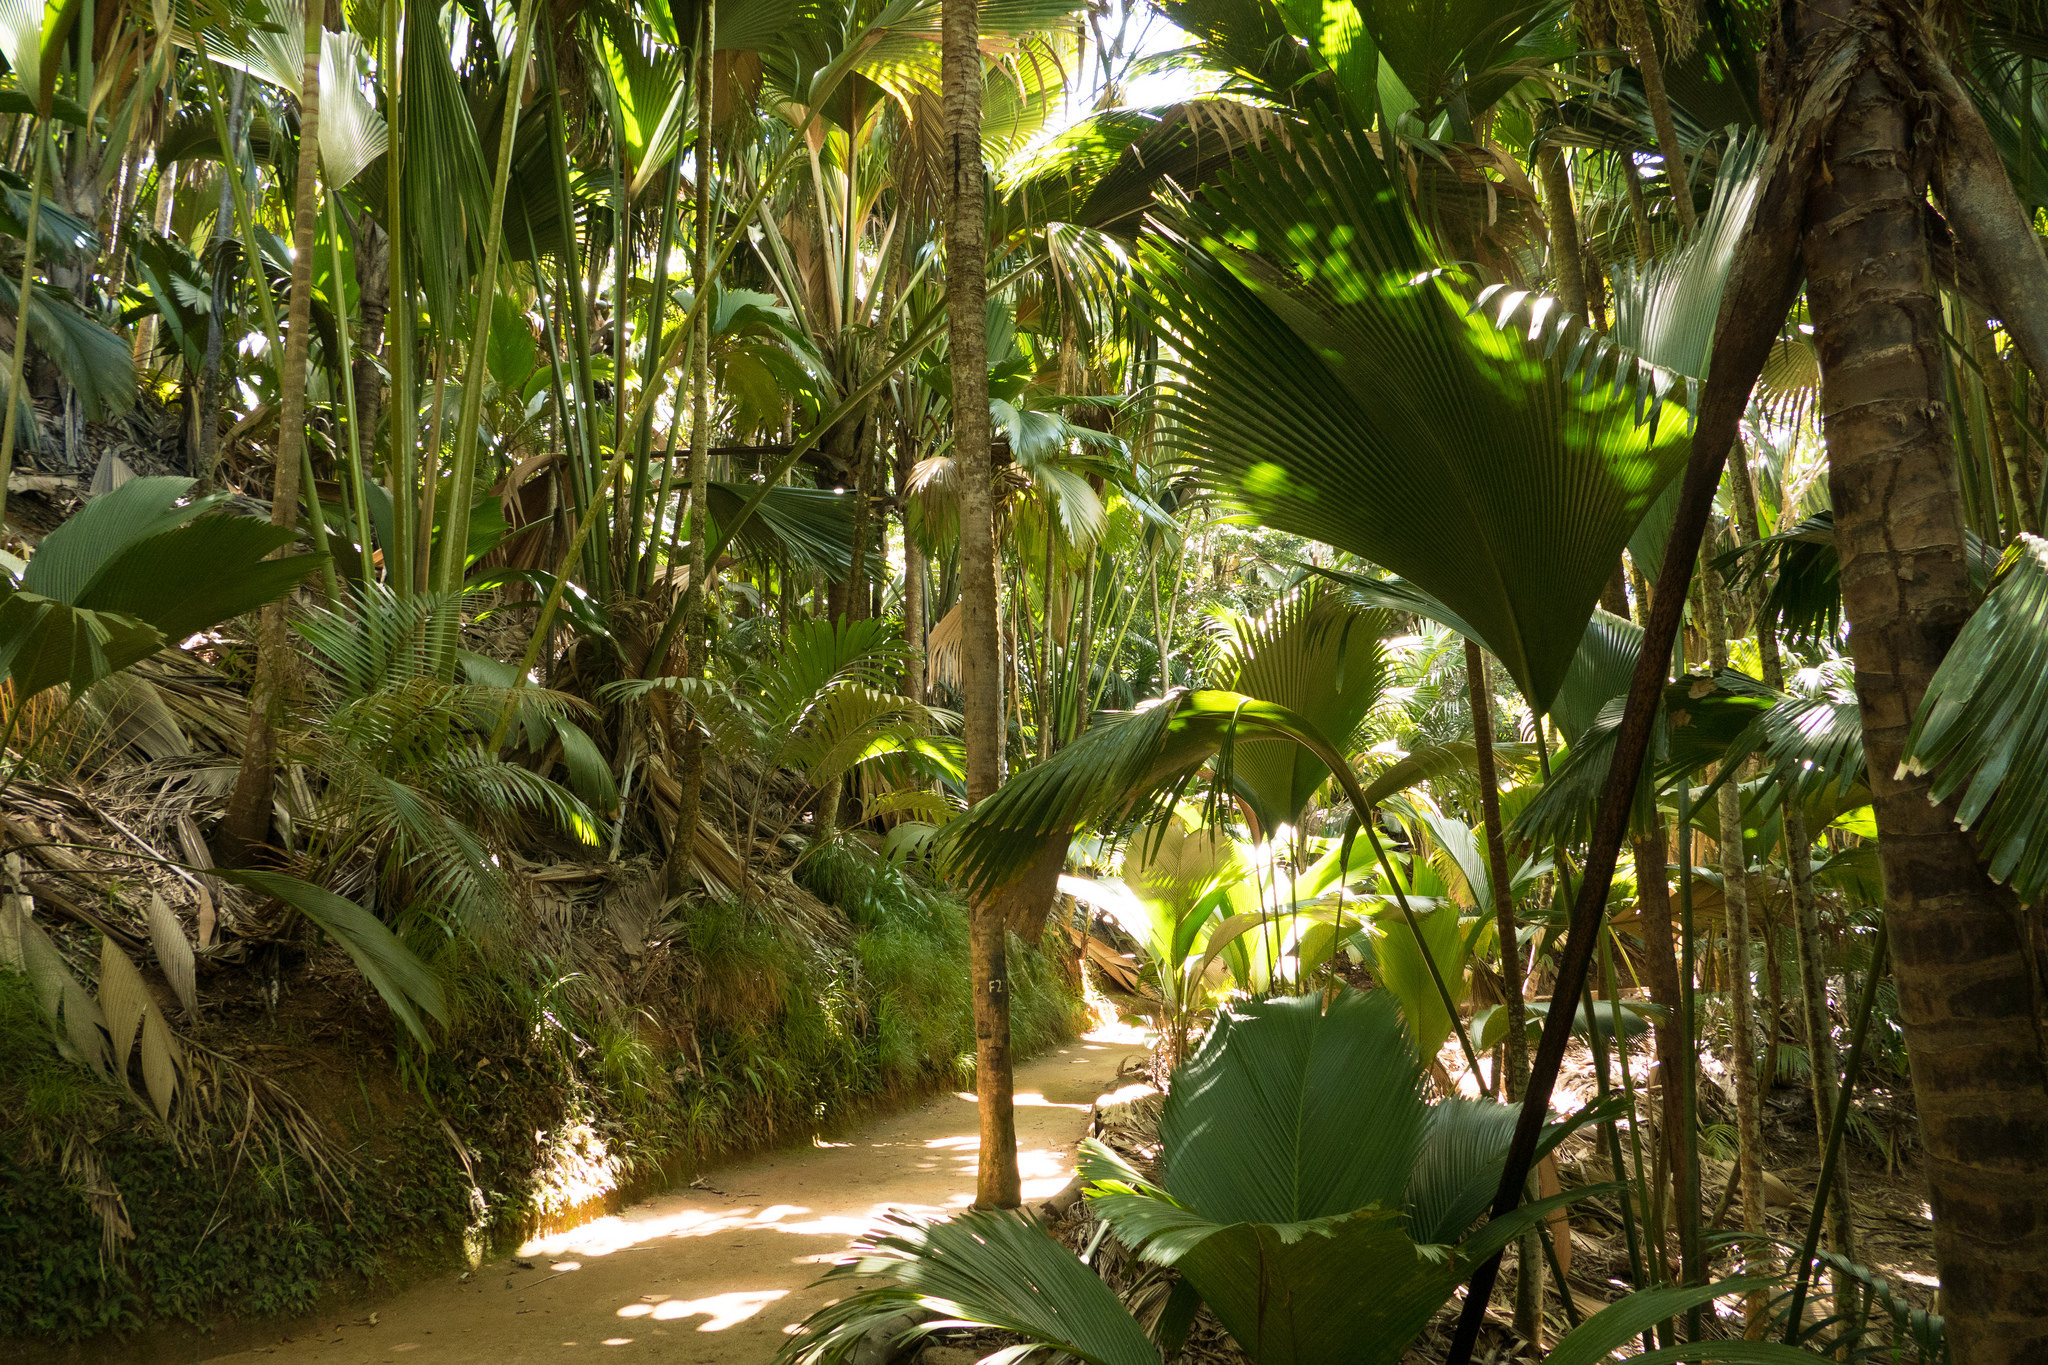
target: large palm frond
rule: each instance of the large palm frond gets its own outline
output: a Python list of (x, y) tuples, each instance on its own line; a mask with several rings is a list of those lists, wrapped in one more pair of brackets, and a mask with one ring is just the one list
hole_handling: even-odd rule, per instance
[[(1282, 705), (1305, 719), (1341, 751), (1347, 751), (1356, 732), (1380, 700), (1388, 675), (1381, 639), (1392, 622), (1389, 613), (1355, 608), (1336, 593), (1318, 593), (1311, 588), (1284, 599), (1263, 620), (1240, 625), (1226, 645), (1216, 680), (1226, 688)], [(1289, 739), (1241, 742), (1232, 757), (1237, 792), (1244, 797), (1267, 835), (1280, 823), (1298, 825), (1303, 809), (1330, 775), (1327, 766)]]
[(1264, 524), (1323, 540), (1397, 572), (1456, 612), (1541, 711), (1549, 707), (1584, 633), (1587, 618), (1629, 535), (1684, 460), (1687, 419), (1679, 406), (1640, 401), (1634, 380), (1668, 388), (1668, 382), (1617, 353), (1622, 379), (1586, 373), (1567, 383), (1572, 358), (1474, 315), (1461, 276), (1434, 258), (1363, 140), (1319, 125), (1288, 150), (1251, 151), (1144, 256), (1161, 326), (1179, 357), (1162, 403), (1174, 423), (1170, 438), (1208, 479), (1245, 503)]
[(2048, 806), (2041, 794), (2048, 786), (2048, 690), (2041, 661), (2048, 656), (2048, 541), (2024, 533), (2007, 552), (1992, 591), (1966, 624), (1936, 673), (1909, 735), (1902, 767), (1933, 775), (1929, 796), (1934, 801), (1958, 800), (1957, 823), (1974, 831), (1991, 876), (2010, 883), (2022, 900), (2032, 900), (2048, 887)]

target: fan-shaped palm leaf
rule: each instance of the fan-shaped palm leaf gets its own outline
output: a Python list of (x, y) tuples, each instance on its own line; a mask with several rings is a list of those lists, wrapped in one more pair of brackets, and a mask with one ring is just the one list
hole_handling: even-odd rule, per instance
[(846, 1360), (869, 1334), (913, 1308), (933, 1315), (925, 1322), (902, 1328), (902, 1340), (913, 1341), (947, 1325), (970, 1324), (1019, 1333), (1037, 1350), (1050, 1349), (1090, 1365), (1159, 1365), (1160, 1352), (1108, 1285), (1031, 1218), (1018, 1212), (971, 1210), (939, 1222), (895, 1212), (885, 1216), (881, 1233), (856, 1244), (857, 1258), (830, 1271), (824, 1280), (883, 1278), (813, 1315), (776, 1356), (777, 1365), (823, 1365)]
[(181, 504), (194, 484), (189, 478), (138, 478), (93, 499), (44, 540), (17, 584), (0, 581), (0, 666), (15, 683), (17, 701), (62, 681), (81, 689), (163, 647), (280, 596), (319, 563), (317, 556), (267, 559), (292, 533), (249, 517), (207, 514), (224, 502), (224, 495)]
[[(1392, 622), (1389, 614), (1356, 608), (1336, 593), (1319, 593), (1310, 588), (1281, 601), (1262, 621), (1243, 624), (1227, 644), (1216, 677), (1225, 688), (1280, 704), (1304, 718), (1341, 751), (1348, 750), (1354, 735), (1381, 698), (1388, 673), (1381, 639)], [(1289, 739), (1240, 742), (1232, 754), (1234, 784), (1267, 835), (1280, 824), (1298, 825), (1303, 809), (1330, 776), (1329, 768)]]
[(1686, 420), (1681, 410), (1641, 403), (1629, 384), (1567, 382), (1571, 359), (1474, 315), (1457, 276), (1432, 257), (1379, 165), (1358, 139), (1321, 127), (1297, 141), (1291, 153), (1251, 151), (1189, 213), (1177, 236), (1145, 250), (1145, 271), (1158, 298), (1158, 322), (1180, 357), (1162, 403), (1175, 423), (1173, 439), (1210, 480), (1246, 503), (1264, 524), (1325, 540), (1403, 575), (1456, 613), (1503, 664), (1539, 710), (1548, 709), (1580, 643), (1588, 615), (1632, 530), (1684, 460)]

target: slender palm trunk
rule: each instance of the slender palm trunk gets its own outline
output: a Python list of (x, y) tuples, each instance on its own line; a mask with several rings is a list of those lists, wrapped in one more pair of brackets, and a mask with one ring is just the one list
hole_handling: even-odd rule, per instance
[(356, 348), (352, 379), (356, 401), (353, 418), (365, 460), (372, 463), (384, 402), (384, 367), (378, 362), (384, 353), (385, 322), (390, 300), (391, 239), (366, 212), (353, 220), (358, 311)]
[(1803, 248), (1818, 349), (1842, 588), (1878, 828), (1894, 966), (1920, 1118), (1950, 1341), (1959, 1365), (2010, 1365), (2048, 1358), (2048, 1052), (2022, 915), (2010, 894), (1987, 878), (1949, 805), (1929, 801), (1927, 777), (1899, 771), (1904, 739), (1932, 676), (1974, 606), (1962, 523), (1951, 479), (1955, 458), (1943, 377), (1942, 325), (1928, 251), (1919, 99), (1899, 78), (1900, 54), (1912, 41), (1914, 18), (1869, 0), (1826, 0), (1797, 10), (1798, 37), (1816, 52), (1847, 43), (1861, 48), (1822, 153), (1830, 174), (1811, 187)]
[[(1753, 996), (1747, 867), (1739, 784), (1732, 776), (1717, 792), (1718, 841), (1725, 909), (1732, 1073), (1734, 1081), (1738, 1145), (1737, 1162), (1744, 1231), (1753, 1235), (1765, 1232), (1762, 1160), (1762, 1136), (1753, 1035)], [(1718, 672), (1727, 667), (1730, 618), (1726, 590), (1712, 564), (1712, 536), (1698, 576), (1702, 588), (1712, 667)], [(1752, 1272), (1769, 1274), (1769, 1253), (1752, 1242), (1748, 1265)], [(1752, 1318), (1764, 1309), (1762, 1297), (1751, 1297)], [(1738, 465), (1733, 477), (1741, 479), (1745, 471)]]
[(908, 420), (899, 420), (896, 490), (900, 506), (905, 561), (904, 613), (905, 661), (905, 695), (920, 703), (925, 700), (926, 678), (926, 560), (923, 550), (912, 533), (909, 484), (915, 461), (915, 446)]
[[(288, 528), (296, 525), (306, 436), (305, 405), (318, 196), (319, 69), (323, 0), (307, 0), (304, 21), (305, 39), (300, 106), (300, 136), (293, 223), (294, 258), (285, 345), (280, 374), (279, 435), (273, 478), (271, 524)], [(264, 606), (259, 618), (257, 663), (240, 768), (220, 830), (224, 854), (244, 862), (268, 839), (275, 774), (276, 738), (293, 657), (283, 601)]]
[[(1826, 943), (1820, 931), (1817, 898), (1812, 876), (1811, 840), (1800, 803), (1787, 801), (1782, 808), (1783, 830), (1782, 851), (1790, 883), (1796, 957), (1801, 987), (1801, 1024), (1807, 1042), (1812, 1103), (1818, 1146), (1825, 1149), (1840, 1073), (1826, 994)], [(1744, 446), (1739, 441), (1730, 449), (1731, 477), (1737, 518), (1745, 540), (1753, 544), (1763, 538), (1752, 475)], [(1849, 1172), (1840, 1166), (1829, 1188), (1828, 1246), (1846, 1258), (1856, 1255), (1849, 1201)], [(1782, 692), (1785, 678), (1774, 619), (1759, 618), (1756, 629), (1763, 682)], [(1775, 1075), (1775, 1058), (1765, 1069), (1763, 1084), (1767, 1090)], [(1837, 1294), (1848, 1292), (1848, 1278), (1836, 1277)]]
[[(1501, 949), (1502, 988), (1509, 1019), (1504, 1048), (1503, 1094), (1510, 1101), (1520, 1100), (1528, 1069), (1525, 1001), (1518, 933), (1499, 804), (1499, 787), (1493, 740), (1492, 699), (1483, 653), (1469, 637), (1465, 642), (1465, 657), (1492, 903)], [(1519, 1238), (1515, 1317), (1516, 1329), (1539, 1348), (1542, 1340), (1543, 1266), (1538, 1235), (1532, 1232)]]
[[(218, 459), (220, 392), (224, 359), (225, 321), (228, 309), (229, 277), (216, 266), (213, 272), (207, 337), (193, 416), (191, 467), (200, 491), (211, 491)], [(234, 199), (230, 177), (240, 174), (240, 154), (245, 85), (244, 74), (238, 70), (229, 74), (230, 99), (226, 125), (228, 145), (222, 152), (221, 179), (213, 236), (214, 249), (219, 252), (233, 233)]]
[[(980, 130), (983, 77), (975, 0), (944, 0), (942, 12), (944, 127), (950, 176), (946, 230), (946, 285), (956, 458), (960, 480), (959, 505), (962, 631), (961, 664), (968, 799), (976, 803), (994, 792), (1000, 780), (1002, 732), (1001, 674), (985, 321), (987, 232)], [(1006, 927), (1002, 904), (994, 897), (982, 897), (971, 907), (970, 966), (974, 997), (980, 1148), (976, 1205), (1014, 1208), (1021, 1200), (1016, 1157)]]
[(1588, 303), (1584, 265), (1569, 173), (1562, 148), (1555, 141), (1546, 141), (1538, 145), (1536, 160), (1542, 183), (1555, 287), (1567, 312), (1585, 319)]
[[(696, 332), (692, 345), (690, 483), (688, 514), (690, 525), (689, 571), (682, 635), (688, 677), (703, 678), (709, 644), (704, 638), (704, 605), (706, 597), (710, 420), (710, 306), (698, 307)], [(700, 297), (715, 286), (711, 278), (712, 232), (711, 222), (713, 77), (715, 32), (714, 5), (705, 3), (697, 51), (696, 100), (697, 137), (694, 196), (694, 277)], [(679, 894), (688, 881), (701, 811), (704, 764), (702, 731), (691, 709), (684, 706), (678, 813), (664, 877), (670, 894)], [(650, 668), (660, 668), (660, 660), (649, 660)]]

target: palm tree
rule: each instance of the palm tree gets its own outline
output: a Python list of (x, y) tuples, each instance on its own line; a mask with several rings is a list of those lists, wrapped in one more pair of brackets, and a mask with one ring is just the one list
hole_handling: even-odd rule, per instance
[[(1925, 223), (1906, 163), (1919, 146), (1916, 121), (1895, 87), (1866, 66), (1848, 80), (1839, 117), (1824, 127), (1831, 175), (1810, 185), (1800, 238), (1819, 355), (1841, 579), (1885, 874), (1885, 903), (1924, 1139), (1947, 1312), (1959, 1360), (1990, 1365), (2039, 1358), (2048, 1343), (2048, 1171), (2019, 1153), (2048, 1151), (2048, 1060), (2023, 924), (2012, 895), (1988, 876), (1951, 802), (1933, 801), (1929, 777), (1901, 766), (1908, 731), (1938, 668), (1976, 605), (1963, 529), (1949, 474), (1957, 459), (1949, 426), (1935, 418), (1943, 343)], [(1814, 48), (1845, 41), (1873, 62), (1896, 52), (1939, 63), (1912, 21), (1879, 5), (1803, 14), (1799, 37)]]
[[(946, 289), (955, 453), (960, 484), (958, 493), (962, 629), (961, 669), (968, 800), (975, 803), (993, 794), (1002, 780), (1001, 682), (985, 325), (987, 232), (981, 140), (982, 61), (978, 44), (979, 16), (974, 0), (943, 0), (942, 35), (945, 161), (949, 178), (946, 220)], [(1008, 920), (999, 901), (985, 895), (974, 898), (971, 914), (971, 986), (975, 1002), (976, 1090), (981, 1129), (977, 1206), (1012, 1209), (1022, 1197), (1016, 1160), (1007, 965)]]

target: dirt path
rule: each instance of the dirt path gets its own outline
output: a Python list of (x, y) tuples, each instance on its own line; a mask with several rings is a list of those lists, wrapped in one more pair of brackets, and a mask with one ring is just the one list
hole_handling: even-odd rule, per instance
[[(338, 1365), (486, 1365), (637, 1358), (666, 1365), (767, 1365), (792, 1326), (834, 1295), (811, 1284), (886, 1207), (942, 1211), (971, 1201), (978, 1145), (972, 1097), (943, 1093), (913, 1109), (877, 1116), (827, 1143), (775, 1153), (717, 1169), (702, 1184), (520, 1248), (532, 1270), (495, 1257), (470, 1277), (449, 1275), (276, 1344), (212, 1358), (218, 1362)], [(1091, 1104), (1115, 1085), (1119, 1063), (1144, 1051), (1135, 1033), (1106, 1029), (1019, 1069), (1017, 1120), (1025, 1199), (1044, 1198), (1065, 1186)]]

